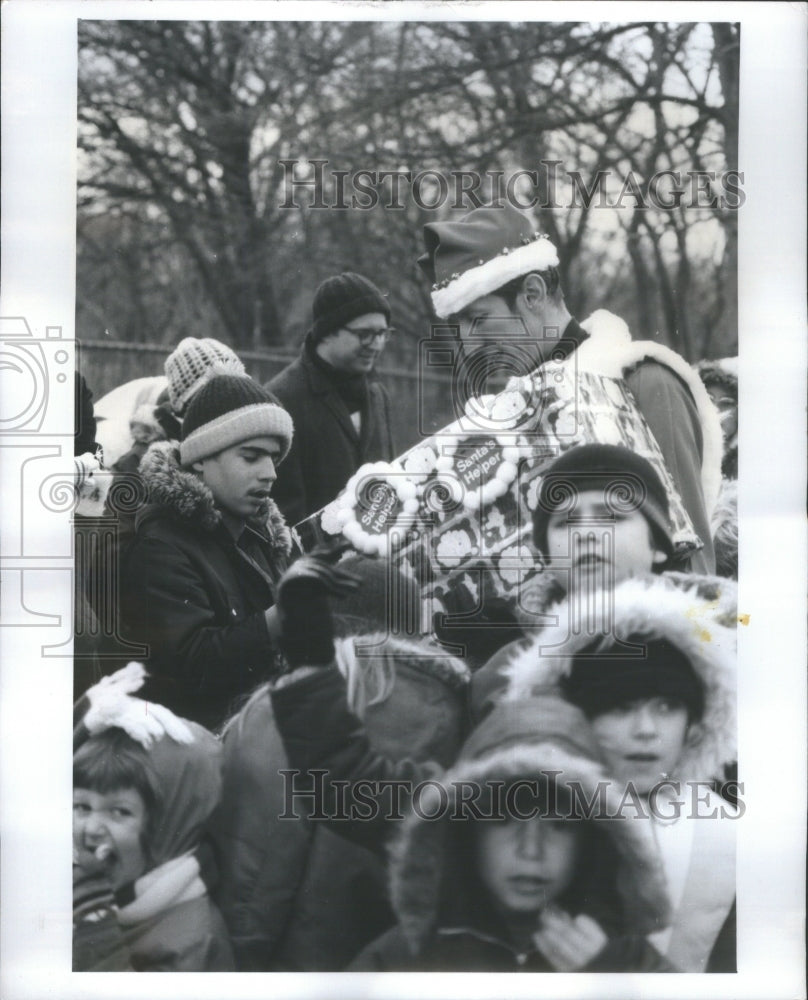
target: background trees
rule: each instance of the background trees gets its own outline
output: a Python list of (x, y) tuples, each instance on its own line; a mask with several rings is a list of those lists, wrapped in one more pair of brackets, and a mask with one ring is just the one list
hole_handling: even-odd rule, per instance
[[(294, 208), (285, 207), (284, 160), (328, 160), (327, 172), (367, 170), (503, 171), (534, 170), (543, 161), (562, 161), (557, 202), (569, 203), (573, 170), (583, 191), (602, 188), (614, 198), (627, 174), (634, 173), (642, 193), (659, 170), (723, 172), (737, 167), (739, 29), (733, 24), (606, 24), (467, 22), (83, 22), (79, 31), (79, 146), (77, 335), (89, 341), (103, 334), (129, 342), (174, 343), (183, 335), (216, 336), (241, 349), (292, 346), (305, 331), (312, 292), (322, 278), (345, 267), (365, 272), (389, 292), (401, 338), (385, 355), (396, 365), (413, 367), (417, 340), (429, 333), (428, 289), (416, 266), (422, 223), (450, 214), (451, 197), (435, 212), (419, 207), (404, 184), (400, 209), (386, 208), (387, 184), (376, 207), (364, 211), (310, 208), (312, 193), (297, 189)], [(736, 352), (736, 221), (733, 209), (716, 207), (641, 208), (627, 195), (621, 208), (602, 208), (601, 200), (535, 210), (536, 221), (558, 245), (570, 307), (580, 316), (601, 305), (623, 314), (636, 335), (668, 342), (692, 361)], [(548, 178), (542, 170), (535, 185), (527, 177), (519, 191), (546, 199)]]

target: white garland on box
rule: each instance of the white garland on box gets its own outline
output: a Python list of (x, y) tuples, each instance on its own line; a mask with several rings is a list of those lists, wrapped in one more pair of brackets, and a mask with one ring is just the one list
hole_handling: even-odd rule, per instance
[[(390, 529), (394, 527), (405, 527), (419, 508), (416, 485), (410, 478), (404, 475), (401, 465), (397, 463), (377, 462), (361, 466), (347, 484), (341, 496), (334, 501), (333, 522), (338, 525), (345, 538), (359, 551), (369, 555), (385, 556), (389, 554), (390, 542)], [(359, 484), (368, 479), (373, 479), (385, 484), (393, 489), (401, 506), (398, 516), (379, 534), (372, 534), (366, 531), (357, 518), (358, 490)]]

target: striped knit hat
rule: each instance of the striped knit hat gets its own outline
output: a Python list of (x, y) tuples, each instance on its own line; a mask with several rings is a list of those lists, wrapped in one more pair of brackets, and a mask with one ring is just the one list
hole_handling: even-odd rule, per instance
[(235, 353), (225, 344), (213, 338), (199, 338), (185, 337), (165, 360), (164, 369), (168, 384), (169, 396), (172, 408), (176, 414), (181, 414), (194, 394), (212, 374), (222, 374), (239, 375), (246, 374), (244, 365)]
[(288, 454), (293, 434), (293, 424), (290, 416), (275, 397), (248, 376), (228, 375), (216, 375), (202, 386), (191, 401), (183, 422), (180, 449), (180, 461), (185, 466), (216, 454), (243, 441), (256, 437), (269, 436), (279, 440), (281, 447), (279, 462)]

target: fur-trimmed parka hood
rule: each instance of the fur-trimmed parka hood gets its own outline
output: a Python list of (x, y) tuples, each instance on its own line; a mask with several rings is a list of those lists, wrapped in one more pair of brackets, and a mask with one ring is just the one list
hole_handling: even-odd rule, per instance
[[(737, 759), (737, 669), (736, 658), (737, 586), (734, 581), (717, 578), (694, 578), (690, 586), (685, 574), (625, 580), (614, 590), (611, 603), (614, 634), (621, 639), (633, 637), (649, 640), (666, 639), (687, 658), (704, 688), (704, 710), (700, 722), (680, 761), (678, 778), (682, 780), (709, 780), (720, 776), (724, 765)], [(509, 683), (502, 700), (518, 701), (547, 686), (555, 686), (570, 673), (574, 656), (592, 644), (593, 635), (585, 629), (573, 635), (565, 624), (543, 631), (531, 645), (517, 653), (503, 671)], [(561, 611), (558, 621), (566, 623), (568, 616)]]
[[(591, 803), (600, 783), (604, 783), (606, 815), (619, 815), (620, 789), (609, 779), (599, 761), (594, 737), (582, 713), (552, 691), (517, 702), (498, 705), (472, 732), (453, 767), (421, 796), (418, 810), (409, 814), (391, 847), (390, 876), (391, 898), (402, 932), (413, 954), (421, 952), (446, 916), (446, 902), (457, 916), (456, 898), (478, 883), (476, 872), (460, 871), (452, 878), (447, 877), (450, 866), (470, 856), (454, 849), (453, 839), (469, 829), (463, 805), (470, 788), (493, 789), (492, 783), (510, 784), (519, 779), (537, 780), (546, 777), (560, 787), (575, 783)], [(666, 927), (671, 915), (664, 872), (650, 825), (627, 818), (590, 820), (613, 843), (619, 861), (615, 879), (622, 909), (625, 932), (643, 935)], [(473, 924), (475, 916), (463, 911), (462, 916)], [(492, 820), (468, 818), (472, 825)]]
[[(222, 521), (222, 516), (216, 505), (210, 489), (191, 471), (180, 465), (179, 450), (175, 442), (158, 442), (151, 445), (141, 462), (139, 470), (148, 491), (148, 503), (139, 516), (139, 523), (156, 510), (166, 510), (204, 532), (213, 532)], [(266, 499), (266, 513), (252, 525), (266, 534), (276, 555), (288, 557), (293, 549), (292, 534), (276, 504), (270, 499)]]

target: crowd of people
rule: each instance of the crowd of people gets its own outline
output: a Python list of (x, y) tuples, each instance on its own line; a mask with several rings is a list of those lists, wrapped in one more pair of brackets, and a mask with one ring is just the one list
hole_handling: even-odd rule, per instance
[[(737, 778), (735, 706), (737, 379), (731, 363), (709, 362), (696, 369), (658, 343), (631, 340), (619, 319), (601, 311), (579, 323), (565, 305), (556, 250), (519, 212), (506, 206), (475, 209), (459, 220), (426, 225), (421, 265), (430, 281), (436, 315), (456, 326), (460, 339), (517, 329), (534, 340), (540, 363), (575, 358), (576, 370), (616, 378), (659, 447), (661, 466), (618, 442), (578, 440), (544, 468), (532, 513), (531, 555), (546, 582), (542, 622), (464, 630), (460, 654), (426, 613), (418, 580), (392, 558), (357, 553), (344, 540), (304, 551), (294, 526), (332, 501), (362, 465), (395, 459), (388, 392), (374, 368), (393, 331), (390, 303), (369, 278), (349, 272), (327, 278), (313, 296), (311, 324), (298, 358), (264, 387), (250, 378), (234, 351), (216, 340), (184, 338), (165, 361), (166, 391), (131, 415), (132, 446), (111, 469), (143, 492), (143, 504), (114, 512), (117, 543), (88, 562), (88, 576), (112, 558), (120, 581), (114, 613), (126, 640), (142, 645), (148, 656), (80, 685), (74, 715), (74, 970), (688, 972), (735, 971), (735, 823), (745, 810)], [(671, 527), (674, 503), (685, 510), (696, 541), (682, 548)], [(614, 506), (615, 488), (629, 482), (636, 502)], [(94, 451), (91, 411), (77, 455)], [(81, 579), (83, 602), (99, 590)], [(574, 483), (575, 503), (557, 486)]]

